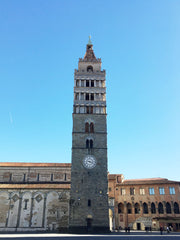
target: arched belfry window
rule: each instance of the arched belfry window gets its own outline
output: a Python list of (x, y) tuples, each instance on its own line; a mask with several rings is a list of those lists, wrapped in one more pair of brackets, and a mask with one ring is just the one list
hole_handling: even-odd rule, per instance
[(87, 139), (86, 142), (86, 148), (88, 149), (92, 149), (93, 147), (93, 140), (91, 139)]
[(85, 133), (89, 133), (89, 123), (87, 121), (85, 124)]
[(93, 72), (93, 67), (91, 65), (87, 67), (87, 72)]
[(94, 133), (94, 123), (91, 122), (90, 125), (90, 133)]
[(93, 140), (91, 138), (90, 143), (90, 147), (92, 150), (93, 146)]
[(89, 148), (89, 139), (87, 139), (86, 142), (86, 148)]
[(85, 124), (85, 133), (94, 133), (94, 124), (92, 121), (91, 123), (87, 122)]

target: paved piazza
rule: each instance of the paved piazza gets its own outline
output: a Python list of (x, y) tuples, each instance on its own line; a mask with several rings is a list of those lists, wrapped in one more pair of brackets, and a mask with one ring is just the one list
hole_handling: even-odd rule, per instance
[(180, 240), (180, 233), (173, 233), (167, 234), (165, 233), (161, 236), (159, 232), (152, 233), (134, 232), (129, 234), (123, 233), (121, 233), (101, 235), (88, 235), (64, 234), (46, 234), (42, 233), (26, 234), (20, 233), (22, 234), (13, 234), (15, 233), (9, 234), (0, 234), (0, 239), (3, 240), (8, 240), (6, 239), (13, 240), (32, 240), (30, 239), (37, 240), (58, 240), (56, 239), (63, 240), (91, 240), (89, 239), (96, 240), (152, 240), (150, 239), (157, 240)]

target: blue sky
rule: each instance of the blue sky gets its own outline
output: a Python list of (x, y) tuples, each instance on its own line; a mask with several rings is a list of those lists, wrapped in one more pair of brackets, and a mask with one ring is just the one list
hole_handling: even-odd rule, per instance
[(72, 122), (74, 71), (77, 66), (79, 57), (84, 56), (89, 34), (91, 35), (96, 57), (102, 57), (102, 66), (107, 72), (108, 154), (109, 173), (123, 173), (126, 179), (158, 177), (163, 177), (175, 180), (180, 180), (179, 172), (180, 166), (180, 16), (180, 1), (172, 0), (146, 1), (134, 0), (93, 0), (89, 1), (73, 0), (18, 0), (14, 1), (2, 0), (0, 4), (0, 156), (0, 162), (71, 162)]

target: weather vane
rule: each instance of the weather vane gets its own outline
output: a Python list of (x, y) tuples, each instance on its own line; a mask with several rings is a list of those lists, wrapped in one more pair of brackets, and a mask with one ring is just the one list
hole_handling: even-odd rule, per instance
[(89, 35), (89, 39), (88, 44), (91, 45), (92, 45), (91, 39), (91, 35)]

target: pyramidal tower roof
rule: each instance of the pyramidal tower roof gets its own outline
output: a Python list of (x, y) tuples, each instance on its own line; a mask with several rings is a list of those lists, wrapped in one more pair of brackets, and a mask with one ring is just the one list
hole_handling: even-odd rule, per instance
[(98, 58), (98, 60), (96, 57), (93, 50), (93, 45), (91, 40), (91, 36), (89, 36), (89, 40), (86, 46), (86, 52), (83, 59), (79, 59), (82, 61), (91, 62), (101, 62), (101, 59)]

